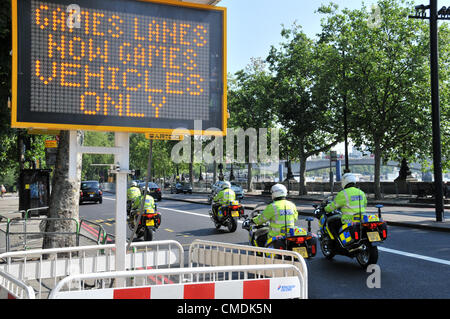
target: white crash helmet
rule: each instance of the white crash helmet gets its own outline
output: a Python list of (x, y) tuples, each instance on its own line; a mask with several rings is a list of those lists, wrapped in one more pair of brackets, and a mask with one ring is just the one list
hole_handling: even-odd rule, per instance
[(224, 181), (222, 185), (221, 186), (222, 191), (224, 189), (230, 188), (231, 187), (231, 183), (227, 181)]
[(356, 177), (356, 176), (351, 173), (345, 173), (342, 177), (341, 185), (343, 189), (349, 184), (352, 183), (356, 184), (355, 183), (357, 182)]
[(134, 181), (131, 183), (131, 187), (137, 187), (138, 185), (136, 181)]
[(282, 184), (276, 184), (271, 187), (272, 198), (273, 200), (280, 197), (286, 197), (287, 195), (287, 191), (286, 187)]

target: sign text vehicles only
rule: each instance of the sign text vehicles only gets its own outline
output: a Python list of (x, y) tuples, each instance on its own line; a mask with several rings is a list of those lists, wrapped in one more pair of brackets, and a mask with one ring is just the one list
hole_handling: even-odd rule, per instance
[(66, 129), (72, 125), (79, 129), (91, 129), (144, 132), (167, 130), (183, 127), (193, 131), (193, 120), (202, 120), (204, 127), (218, 127), (215, 133), (220, 134), (226, 129), (226, 93), (224, 51), (225, 9), (198, 5), (181, 5), (170, 2), (147, 2), (118, 0), (110, 1), (79, 1), (75, 7), (62, 0), (47, 1), (29, 0), (18, 0), (13, 9), (14, 52), (21, 51), (14, 57), (16, 74), (12, 125), (16, 127), (36, 127)]

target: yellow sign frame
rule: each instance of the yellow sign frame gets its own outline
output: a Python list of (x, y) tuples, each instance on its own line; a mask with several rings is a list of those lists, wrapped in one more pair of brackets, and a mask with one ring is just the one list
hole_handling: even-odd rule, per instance
[(159, 140), (172, 140), (179, 141), (184, 140), (184, 135), (174, 134), (168, 133), (170, 134), (159, 132), (155, 132), (157, 133), (145, 133), (145, 137), (146, 139)]

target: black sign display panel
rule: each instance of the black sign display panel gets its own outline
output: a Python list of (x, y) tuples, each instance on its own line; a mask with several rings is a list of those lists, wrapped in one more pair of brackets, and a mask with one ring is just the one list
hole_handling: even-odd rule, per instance
[(67, 1), (15, 0), (13, 4), (13, 109), (12, 126), (54, 129), (89, 129), (109, 131), (152, 132), (184, 128), (194, 131), (194, 121), (201, 121), (201, 127), (213, 134), (223, 134), (226, 129), (226, 77), (225, 48), (226, 12), (224, 8), (162, 1), (92, 0)]

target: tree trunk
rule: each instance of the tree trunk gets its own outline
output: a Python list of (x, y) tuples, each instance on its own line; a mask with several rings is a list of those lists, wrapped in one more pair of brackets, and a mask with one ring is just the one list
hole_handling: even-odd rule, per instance
[[(79, 221), (79, 198), (81, 171), (81, 156), (78, 157), (76, 178), (69, 179), (69, 151), (70, 131), (61, 131), (60, 136), (57, 154), (57, 158), (52, 183), (52, 188), (48, 213), (48, 218), (57, 218), (60, 220), (47, 220), (45, 231), (47, 232), (76, 233), (76, 224), (74, 221)], [(44, 237), (43, 245), (43, 249), (75, 246), (76, 235), (55, 235), (49, 234)], [(77, 140), (79, 144), (82, 134), (79, 130), (77, 133)], [(65, 220), (72, 217), (75, 220)]]
[(252, 192), (253, 191), (252, 178), (252, 163), (250, 162), (248, 163), (247, 186), (248, 186), (247, 189), (248, 192)]
[(305, 181), (306, 164), (307, 158), (306, 156), (301, 156), (300, 159), (299, 181), (299, 195), (307, 195), (307, 191)]
[(374, 178), (374, 187), (375, 199), (380, 199), (382, 198), (381, 193), (380, 181), (381, 169), (381, 152), (379, 143), (375, 143), (374, 159), (375, 163)]

